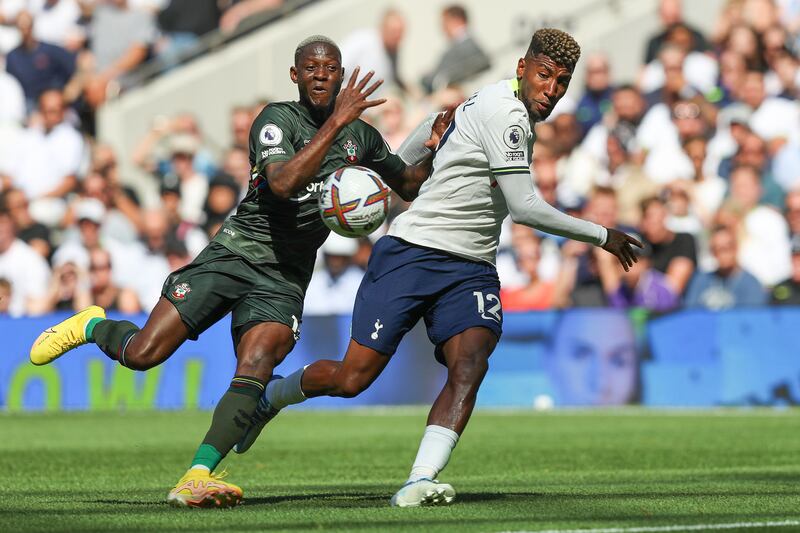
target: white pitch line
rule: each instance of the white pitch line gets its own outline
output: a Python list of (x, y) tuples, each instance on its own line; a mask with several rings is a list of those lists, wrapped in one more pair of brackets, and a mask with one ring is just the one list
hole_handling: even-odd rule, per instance
[(694, 531), (717, 530), (749, 528), (766, 528), (779, 527), (800, 526), (800, 521), (796, 520), (788, 520), (779, 522), (747, 522), (720, 524), (682, 525), (615, 528), (589, 529), (570, 529), (504, 532), (502, 533), (652, 533), (682, 531)]

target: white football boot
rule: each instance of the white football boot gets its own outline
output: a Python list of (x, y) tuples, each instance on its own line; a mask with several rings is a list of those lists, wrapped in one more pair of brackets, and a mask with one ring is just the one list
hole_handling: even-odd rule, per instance
[(413, 507), (426, 506), (447, 505), (451, 503), (455, 500), (456, 495), (455, 491), (451, 485), (424, 478), (413, 482), (409, 482), (399, 489), (397, 493), (391, 498), (390, 502), (392, 506), (401, 507)]

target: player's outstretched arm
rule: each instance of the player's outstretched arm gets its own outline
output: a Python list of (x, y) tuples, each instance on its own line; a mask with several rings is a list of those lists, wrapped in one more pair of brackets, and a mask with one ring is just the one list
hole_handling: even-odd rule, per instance
[(306, 187), (318, 174), (321, 164), (334, 142), (337, 136), (346, 125), (356, 120), (364, 110), (384, 103), (385, 99), (368, 100), (367, 98), (382, 84), (383, 80), (379, 80), (367, 86), (375, 73), (371, 71), (358, 81), (359, 69), (356, 67), (346, 87), (342, 88), (336, 99), (334, 110), (308, 144), (288, 161), (269, 164), (264, 171), (272, 192), (278, 197), (287, 199)]
[(617, 230), (601, 226), (563, 213), (546, 202), (535, 193), (531, 173), (520, 173), (497, 176), (498, 183), (505, 198), (509, 212), (514, 222), (530, 226), (545, 232), (600, 246), (617, 257), (626, 272), (636, 260), (630, 244), (642, 247), (638, 240)]
[[(402, 159), (408, 162), (402, 155), (404, 147), (407, 152), (409, 143), (414, 144), (414, 153), (418, 154), (423, 151), (428, 152), (415, 164), (409, 164), (400, 175), (392, 176), (385, 176), (384, 178), (389, 186), (405, 201), (411, 201), (417, 197), (422, 183), (430, 176), (435, 150), (445, 132), (452, 122), (456, 107), (452, 107), (443, 112), (438, 114), (433, 121), (432, 125), (428, 126), (428, 119), (419, 125), (409, 136), (399, 151)], [(413, 159), (419, 159), (415, 155)]]

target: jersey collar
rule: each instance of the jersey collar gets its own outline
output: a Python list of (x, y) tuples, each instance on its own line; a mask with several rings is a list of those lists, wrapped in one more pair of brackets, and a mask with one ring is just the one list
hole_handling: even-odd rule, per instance
[(515, 98), (519, 96), (519, 81), (517, 78), (513, 78), (508, 80), (508, 85), (511, 90), (514, 94)]

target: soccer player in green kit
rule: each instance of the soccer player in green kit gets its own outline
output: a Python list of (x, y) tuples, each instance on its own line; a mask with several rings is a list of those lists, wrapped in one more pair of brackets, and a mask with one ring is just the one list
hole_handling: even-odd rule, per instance
[[(186, 339), (193, 339), (229, 312), (237, 362), (235, 377), (214, 411), (211, 425), (188, 470), (166, 497), (174, 505), (200, 507), (229, 507), (240, 503), (243, 490), (213, 474), (220, 461), (246, 434), (258, 401), (275, 368), (292, 349), (298, 337), (304, 295), (313, 270), (316, 253), (329, 233), (317, 211), (323, 178), (343, 166), (357, 164), (376, 170), (403, 199), (412, 200), (431, 171), (432, 154), (410, 167), (389, 150), (380, 133), (358, 118), (364, 110), (384, 103), (383, 99), (367, 100), (383, 81), (371, 83), (372, 71), (360, 79), (357, 68), (344, 88), (339, 47), (325, 36), (311, 36), (298, 45), (289, 75), (299, 90), (299, 101), (268, 104), (255, 120), (250, 133), (252, 176), (246, 197), (209, 244), (191, 264), (169, 275), (163, 287), (162, 295), (142, 330), (129, 321), (107, 320), (103, 309), (93, 306), (44, 331), (34, 343), (29, 357), (35, 365), (47, 364), (77, 346), (93, 341), (110, 358), (131, 369), (146, 370), (164, 362)], [(449, 121), (449, 115), (438, 116), (425, 147), (434, 148)]]

